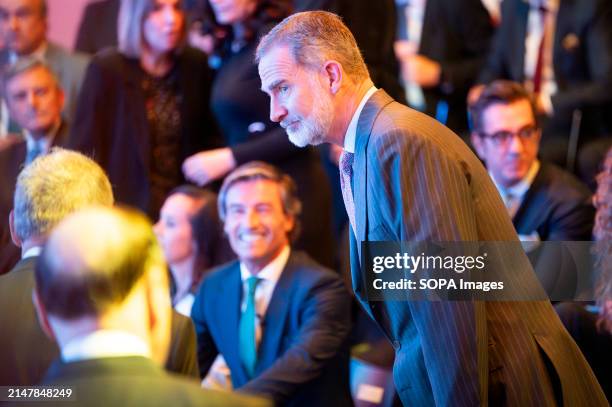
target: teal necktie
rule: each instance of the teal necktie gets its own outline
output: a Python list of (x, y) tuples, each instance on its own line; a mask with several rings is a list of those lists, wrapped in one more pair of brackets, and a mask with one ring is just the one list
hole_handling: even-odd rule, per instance
[(257, 355), (255, 331), (256, 312), (255, 307), (255, 290), (260, 278), (252, 276), (247, 279), (247, 290), (246, 305), (241, 317), (239, 325), (239, 334), (240, 356), (247, 373), (249, 377), (253, 377), (256, 363)]

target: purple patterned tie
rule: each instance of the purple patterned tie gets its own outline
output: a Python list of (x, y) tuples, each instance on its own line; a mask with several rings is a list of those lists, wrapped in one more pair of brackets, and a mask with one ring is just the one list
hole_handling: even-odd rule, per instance
[(342, 194), (346, 210), (354, 233), (356, 236), (355, 210), (351, 182), (353, 171), (352, 165), (353, 165), (354, 154), (344, 150), (341, 155), (339, 160), (339, 164), (341, 183)]

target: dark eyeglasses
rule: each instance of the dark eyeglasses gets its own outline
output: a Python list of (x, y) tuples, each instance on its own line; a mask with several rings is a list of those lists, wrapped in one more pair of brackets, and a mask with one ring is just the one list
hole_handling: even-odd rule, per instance
[(521, 142), (529, 141), (533, 140), (538, 133), (538, 127), (531, 125), (522, 128), (516, 132), (504, 131), (500, 131), (490, 134), (480, 132), (480, 137), (489, 139), (494, 145), (499, 146), (505, 146), (516, 136), (520, 137)]

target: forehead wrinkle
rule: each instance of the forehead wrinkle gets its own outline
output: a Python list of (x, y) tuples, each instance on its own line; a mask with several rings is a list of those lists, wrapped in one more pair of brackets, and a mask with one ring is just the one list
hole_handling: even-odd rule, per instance
[[(259, 71), (262, 82), (262, 90), (270, 90), (274, 87), (272, 85), (278, 84), (278, 82), (285, 81), (292, 76), (291, 73), (297, 73), (297, 66), (290, 55), (285, 55), (285, 57), (281, 56), (282, 51), (279, 49), (272, 51), (261, 60), (259, 67)], [(270, 82), (267, 86), (266, 82)]]

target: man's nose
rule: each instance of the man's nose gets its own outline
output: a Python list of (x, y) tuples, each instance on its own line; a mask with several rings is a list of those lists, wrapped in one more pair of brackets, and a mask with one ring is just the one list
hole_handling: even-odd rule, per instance
[(523, 141), (519, 135), (514, 133), (509, 141), (508, 147), (508, 151), (515, 153), (521, 153), (524, 149)]
[(8, 25), (10, 29), (10, 30), (15, 31), (17, 28), (19, 24), (17, 16), (13, 14), (8, 17)]
[(270, 120), (273, 122), (281, 122), (287, 114), (287, 111), (284, 106), (276, 101), (274, 97), (271, 97), (270, 102)]
[(27, 101), (28, 105), (35, 108), (38, 104), (38, 98), (34, 92), (28, 92), (27, 95)]
[(247, 212), (246, 219), (246, 223), (248, 227), (254, 227), (258, 225), (259, 223), (259, 216), (255, 210), (250, 210)]

